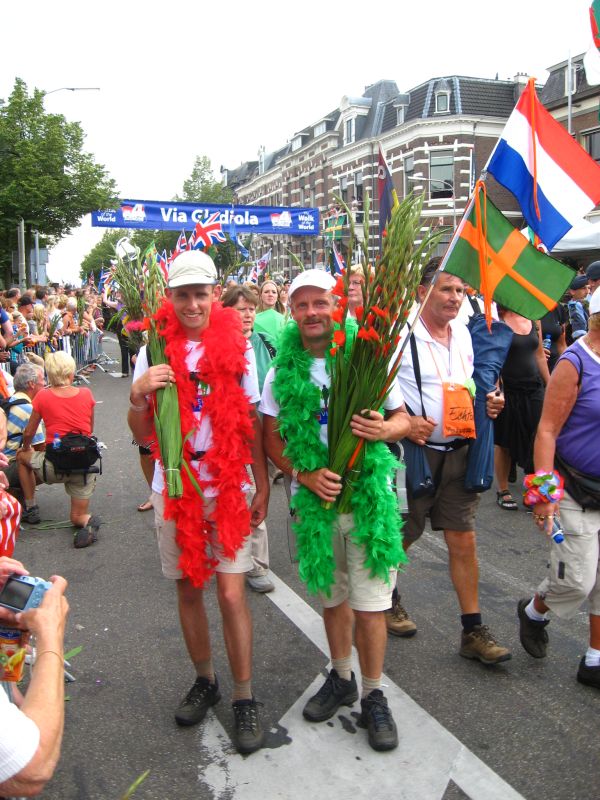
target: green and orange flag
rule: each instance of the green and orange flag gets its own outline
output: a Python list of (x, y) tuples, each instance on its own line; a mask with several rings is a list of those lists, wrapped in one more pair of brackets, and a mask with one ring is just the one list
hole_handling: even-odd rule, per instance
[(499, 304), (531, 320), (537, 320), (554, 308), (570, 284), (575, 272), (560, 262), (536, 249), (520, 231), (513, 227), (487, 196), (484, 184), (480, 180), (476, 185), (470, 213), (462, 220), (457, 232), (457, 238), (442, 267), (448, 272), (459, 277), (482, 294), (488, 325), (491, 321), (491, 301), (495, 300)]

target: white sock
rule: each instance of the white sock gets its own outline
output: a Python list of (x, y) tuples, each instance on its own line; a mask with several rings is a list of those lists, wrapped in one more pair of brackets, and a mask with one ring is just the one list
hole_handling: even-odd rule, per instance
[(530, 619), (534, 621), (545, 621), (548, 619), (547, 612), (540, 614), (536, 609), (534, 605), (534, 599), (533, 597), (529, 604), (525, 608), (525, 612)]
[(363, 675), (362, 678), (362, 685), (361, 698), (367, 697), (373, 690), (381, 688), (381, 675), (377, 678), (369, 678)]
[(595, 667), (600, 666), (600, 650), (588, 647), (585, 657), (585, 662), (586, 666)]
[(342, 658), (336, 659), (331, 658), (332, 669), (335, 669), (339, 676), (341, 678), (345, 680), (351, 680), (351, 666), (352, 662), (351, 655)]

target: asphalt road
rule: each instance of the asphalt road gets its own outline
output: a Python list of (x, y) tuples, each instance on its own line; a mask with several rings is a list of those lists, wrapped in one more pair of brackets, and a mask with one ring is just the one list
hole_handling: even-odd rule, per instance
[[(587, 645), (587, 618), (583, 612), (570, 622), (551, 621), (549, 658), (537, 662), (519, 647), (516, 613), (517, 599), (530, 595), (546, 570), (546, 545), (525, 513), (498, 510), (491, 492), (482, 498), (478, 520), (482, 613), (495, 635), (514, 650), (512, 660), (494, 668), (459, 658), (460, 619), (448, 573), (445, 547), (439, 535), (428, 533), (411, 550), (411, 562), (400, 579), (403, 601), (419, 628), (412, 640), (390, 639), (384, 668), (401, 740), (398, 751), (379, 755), (369, 749), (356, 725), (356, 710), (318, 727), (301, 719), (302, 699), (327, 664), (317, 605), (299, 582), (288, 544), (284, 488), (273, 488), (268, 521), (272, 569), (280, 581), (272, 596), (249, 595), (255, 625), (254, 688), (269, 733), (265, 750), (244, 759), (231, 746), (230, 682), (213, 588), (206, 593), (223, 699), (200, 727), (182, 730), (173, 722), (173, 711), (194, 677), (180, 634), (172, 584), (161, 577), (154, 536), (152, 513), (138, 513), (136, 507), (148, 494), (125, 421), (130, 380), (95, 372), (90, 384), (97, 400), (96, 433), (107, 446), (91, 509), (104, 519), (97, 545), (75, 551), (69, 529), (23, 530), (15, 553), (36, 576), (65, 575), (71, 608), (65, 649), (83, 648), (71, 661), (75, 682), (67, 685), (66, 726), (60, 766), (43, 796), (57, 800), (117, 800), (143, 771), (150, 772), (135, 794), (136, 800), (272, 798), (308, 798), (318, 794), (333, 798), (395, 796), (411, 800), (506, 797), (552, 800), (575, 800), (600, 796), (597, 748), (600, 695), (574, 681), (578, 662)], [(67, 498), (61, 486), (40, 488), (39, 503), (44, 520), (67, 520)]]

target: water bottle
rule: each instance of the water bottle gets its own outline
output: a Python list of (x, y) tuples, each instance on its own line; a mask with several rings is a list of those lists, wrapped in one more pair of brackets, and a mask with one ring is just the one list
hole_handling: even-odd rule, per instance
[(556, 517), (554, 517), (552, 531), (550, 535), (553, 541), (557, 544), (564, 542), (564, 534), (562, 529), (560, 525), (560, 520)]
[(52, 448), (56, 450), (60, 449), (61, 443), (61, 438), (59, 434), (55, 432), (53, 439)]
[(550, 351), (552, 342), (551, 338), (549, 335), (545, 336), (543, 340), (542, 345), (544, 349)]

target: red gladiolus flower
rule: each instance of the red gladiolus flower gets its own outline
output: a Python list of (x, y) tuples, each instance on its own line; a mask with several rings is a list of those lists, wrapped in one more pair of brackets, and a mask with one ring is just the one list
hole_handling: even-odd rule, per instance
[(332, 347), (329, 352), (331, 357), (335, 357), (337, 353), (337, 349), (336, 347)]
[(341, 330), (336, 330), (333, 334), (333, 341), (339, 346), (345, 345), (346, 337), (345, 331)]
[(340, 307), (338, 307), (333, 311), (331, 316), (333, 321), (339, 324), (341, 324), (343, 317), (344, 309)]
[(358, 329), (357, 337), (368, 341), (369, 341), (370, 338), (367, 329), (363, 328)]
[(358, 306), (355, 310), (355, 314), (357, 321), (362, 321), (364, 310), (363, 306)]
[(389, 312), (386, 310), (381, 309), (377, 306), (373, 306), (372, 305), (371, 310), (374, 314), (380, 318), (385, 320), (389, 318)]
[(345, 288), (344, 283), (343, 276), (338, 276), (336, 283), (332, 291), (333, 294), (343, 298), (344, 295), (344, 290)]
[(372, 312), (367, 315), (366, 325), (369, 327), (373, 325), (375, 320), (375, 316)]
[(367, 332), (368, 334), (368, 338), (372, 341), (379, 343), (381, 342), (380, 337), (374, 329), (375, 328), (369, 328)]

